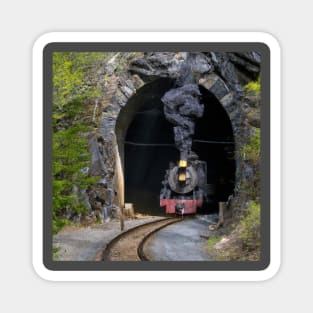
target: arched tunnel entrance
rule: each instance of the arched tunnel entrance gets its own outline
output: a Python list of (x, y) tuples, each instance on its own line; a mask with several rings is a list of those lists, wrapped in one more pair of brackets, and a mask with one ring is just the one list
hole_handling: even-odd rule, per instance
[[(155, 215), (164, 215), (164, 210), (160, 209), (159, 202), (161, 183), (170, 162), (177, 162), (179, 158), (179, 153), (174, 143), (173, 125), (167, 121), (164, 115), (161, 99), (165, 92), (172, 88), (174, 84), (173, 80), (165, 78), (160, 78), (142, 87), (130, 98), (125, 106), (120, 112), (117, 122), (116, 130), (119, 149), (124, 170), (125, 202), (133, 203), (136, 211), (141, 213)], [(235, 174), (235, 163), (233, 159), (234, 150), (232, 126), (228, 115), (217, 99), (208, 91), (200, 86), (202, 97), (201, 101), (205, 106), (203, 117), (197, 120), (193, 146), (193, 151), (197, 153), (200, 160), (207, 161), (208, 183), (215, 186), (215, 202), (205, 206), (202, 211), (207, 213), (209, 209), (216, 208), (217, 201), (226, 201), (229, 195), (233, 193)]]

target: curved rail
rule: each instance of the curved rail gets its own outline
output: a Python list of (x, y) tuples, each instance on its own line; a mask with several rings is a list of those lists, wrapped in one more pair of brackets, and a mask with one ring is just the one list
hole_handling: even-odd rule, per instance
[(146, 255), (144, 252), (144, 246), (148, 239), (154, 234), (160, 230), (166, 227), (167, 226), (180, 221), (182, 220), (180, 217), (180, 219), (171, 223), (165, 224), (167, 225), (160, 226), (160, 227), (155, 229), (145, 236), (141, 241), (138, 246), (138, 248), (137, 252), (139, 257), (141, 261), (150, 261), (150, 260)]
[(169, 218), (162, 219), (137, 226), (131, 229), (120, 234), (108, 243), (104, 251), (101, 259), (104, 261), (150, 261), (145, 255), (143, 249), (144, 244), (149, 236), (163, 228), (174, 223), (178, 222), (182, 220), (181, 218), (175, 218), (171, 217)]

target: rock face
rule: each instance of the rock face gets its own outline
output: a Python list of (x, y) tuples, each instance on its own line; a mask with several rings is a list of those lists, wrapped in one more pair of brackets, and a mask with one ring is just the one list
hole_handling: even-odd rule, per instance
[[(160, 78), (178, 79), (181, 69), (188, 57), (195, 86), (201, 86), (214, 95), (226, 111), (228, 115), (232, 125), (236, 147), (235, 153), (236, 169), (235, 200), (229, 201), (230, 212), (234, 208), (245, 202), (242, 186), (244, 181), (249, 183), (249, 179), (253, 180), (254, 170), (249, 162), (244, 159), (240, 152), (243, 147), (248, 144), (251, 136), (255, 131), (255, 127), (260, 127), (260, 99), (254, 95), (250, 97), (246, 95), (244, 87), (249, 81), (254, 80), (259, 76), (261, 59), (259, 54), (255, 52), (237, 53), (213, 52), (198, 53), (172, 52), (149, 53), (117, 53), (105, 66), (103, 72), (105, 79), (103, 86), (103, 96), (100, 100), (97, 109), (95, 122), (96, 126), (95, 130), (90, 136), (90, 150), (92, 157), (90, 168), (90, 173), (95, 176), (100, 176), (99, 184), (89, 191), (90, 204), (95, 210), (95, 204), (108, 208), (123, 206), (123, 191), (117, 174), (118, 168), (123, 168), (123, 147), (121, 143), (124, 139), (123, 135), (129, 124), (129, 120), (123, 121), (123, 127), (116, 125), (120, 110), (126, 106), (133, 95), (143, 86)], [(117, 142), (118, 150), (114, 148)]]

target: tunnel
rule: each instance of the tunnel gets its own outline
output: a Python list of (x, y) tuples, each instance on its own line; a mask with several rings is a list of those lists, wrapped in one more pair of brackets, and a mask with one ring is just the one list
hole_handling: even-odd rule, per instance
[[(166, 78), (160, 78), (143, 86), (130, 98), (125, 106), (120, 112), (117, 122), (116, 131), (124, 174), (125, 203), (133, 203), (136, 212), (154, 215), (165, 215), (159, 204), (161, 184), (170, 162), (177, 162), (179, 158), (179, 152), (174, 144), (173, 125), (166, 120), (163, 111), (162, 95), (174, 86), (174, 80)], [(214, 95), (201, 86), (199, 86), (201, 93), (201, 101), (205, 106), (203, 117), (196, 121), (196, 125), (192, 151), (197, 153), (199, 159), (207, 162), (208, 184), (214, 186), (215, 194), (213, 203), (205, 206), (199, 212), (206, 213), (217, 208), (218, 201), (225, 201), (233, 192), (235, 180), (234, 141), (231, 123), (227, 113)]]

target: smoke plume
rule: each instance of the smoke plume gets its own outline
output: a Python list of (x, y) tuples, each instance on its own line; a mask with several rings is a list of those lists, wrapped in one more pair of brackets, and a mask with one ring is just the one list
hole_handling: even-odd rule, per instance
[(196, 118), (202, 117), (204, 109), (204, 105), (200, 103), (199, 98), (201, 94), (197, 84), (194, 81), (190, 67), (188, 64), (184, 63), (181, 68), (179, 76), (176, 81), (176, 87), (165, 93), (161, 100), (164, 104), (164, 113), (167, 120), (173, 124), (175, 145), (179, 150), (181, 159), (187, 159), (191, 151), (192, 143), (192, 138), (194, 134)]

